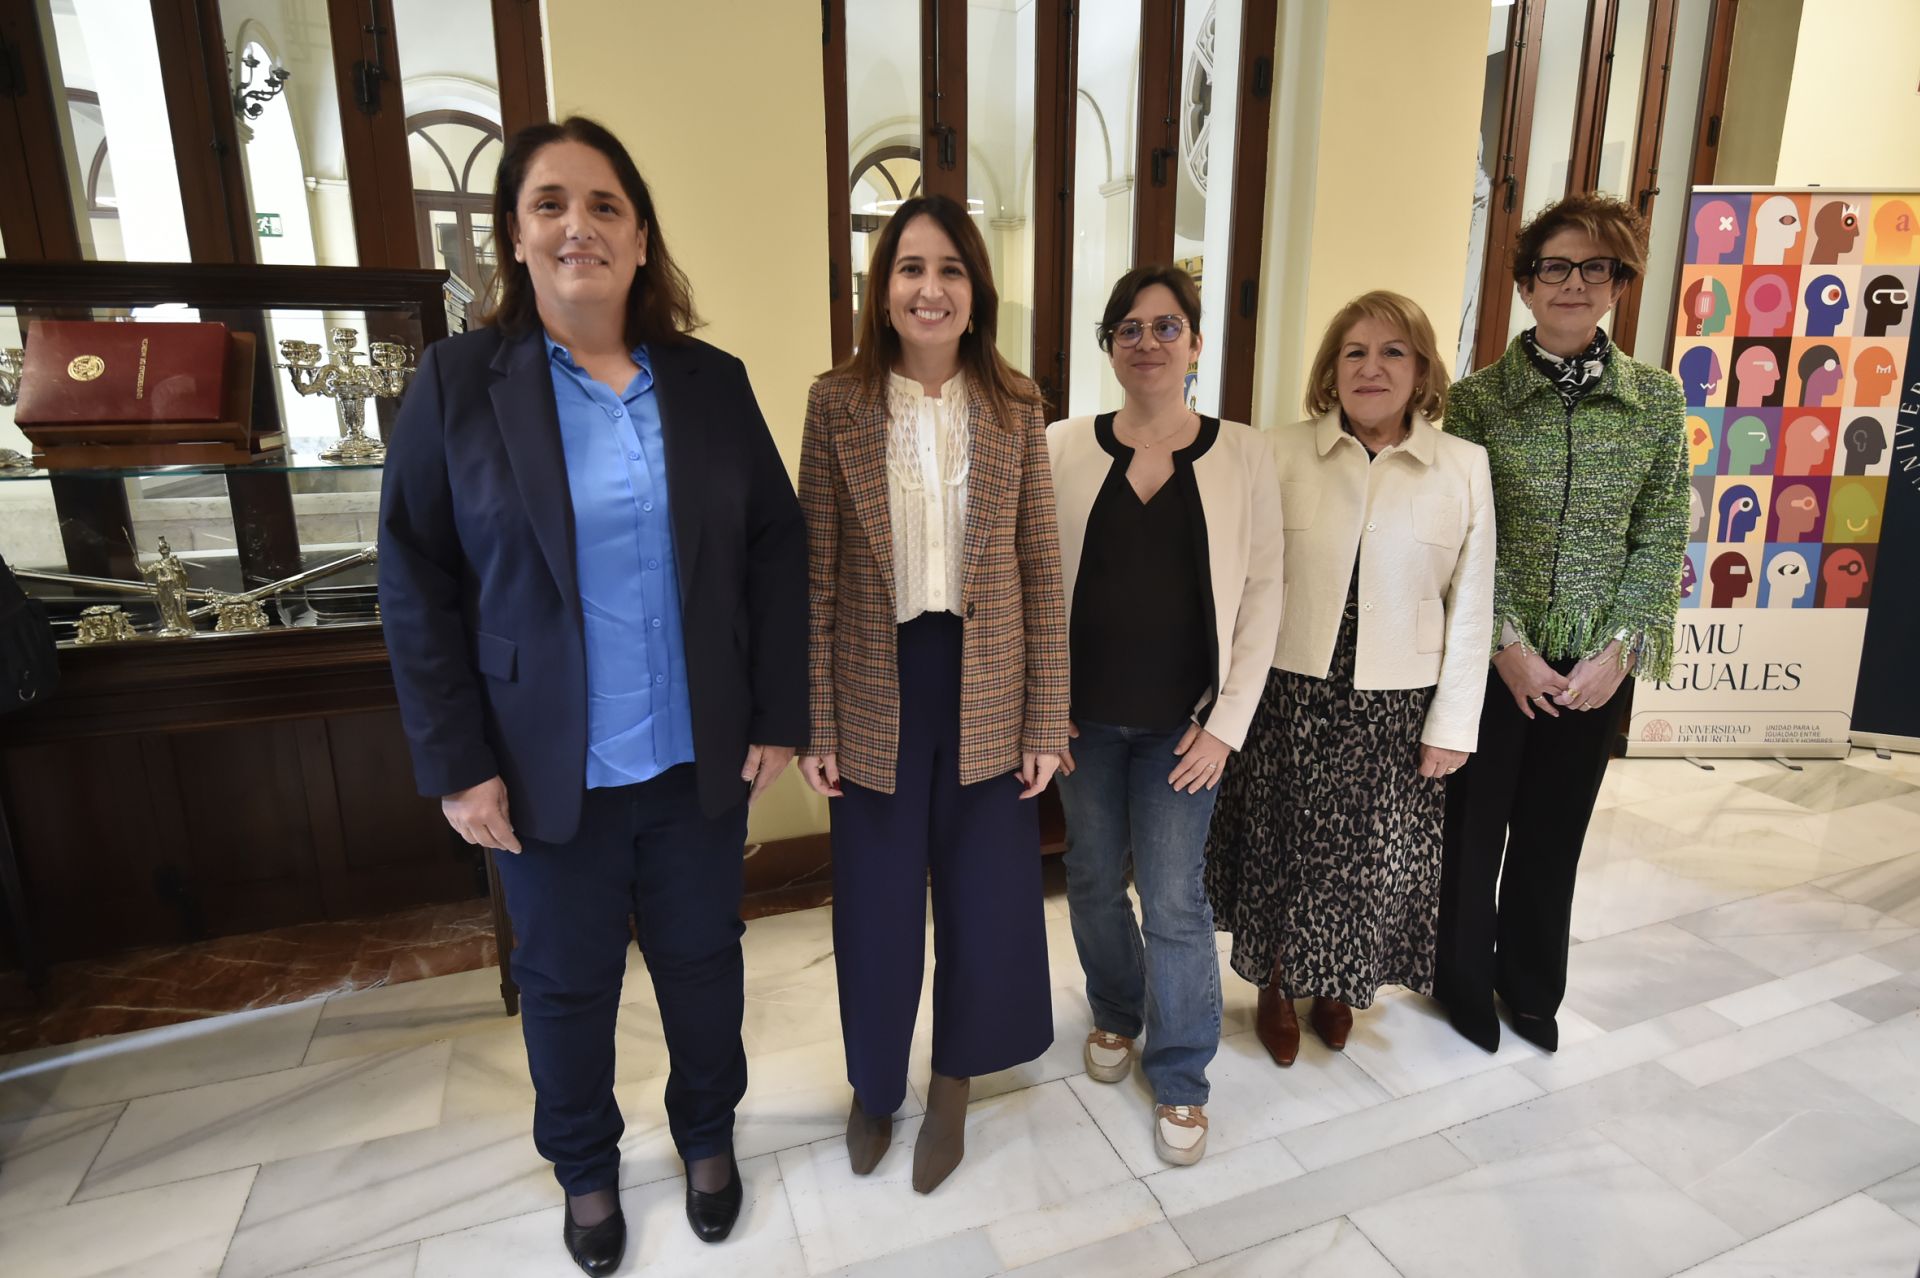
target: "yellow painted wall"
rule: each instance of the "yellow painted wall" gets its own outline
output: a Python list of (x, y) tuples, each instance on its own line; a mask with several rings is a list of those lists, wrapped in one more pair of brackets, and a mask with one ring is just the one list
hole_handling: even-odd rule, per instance
[[(739, 356), (748, 367), (760, 405), (791, 469), (795, 469), (808, 383), (831, 362), (827, 278), (825, 135), (819, 5), (748, 0), (702, 0), (695, 4), (609, 0), (553, 0), (544, 7), (554, 115), (588, 114), (613, 130), (631, 150), (654, 195), (661, 231), (693, 285), (696, 305), (709, 324), (699, 336)], [(801, 785), (795, 769), (753, 810), (751, 838), (772, 839), (825, 830), (825, 805)]]
[[(1269, 185), (1269, 228), (1291, 226), (1281, 244), (1283, 259), (1265, 270), (1261, 314), (1277, 320), (1261, 332), (1258, 416), (1265, 425), (1298, 419), (1305, 371), (1325, 325), (1345, 301), (1372, 288), (1389, 288), (1409, 296), (1426, 308), (1445, 354), (1452, 350), (1462, 302), (1484, 81), (1488, 10), (1487, 0), (1337, 0), (1324, 6), (1324, 26), (1303, 38), (1324, 38), (1316, 138), (1285, 140), (1297, 170), (1312, 167), (1311, 222), (1299, 227), (1300, 195), (1284, 165), (1276, 166)], [(1297, 113), (1291, 122), (1275, 119), (1276, 136), (1302, 124)], [(1290, 65), (1282, 48), (1275, 65)]]
[(1780, 144), (1776, 184), (1876, 189), (1920, 186), (1920, 0), (1819, 0), (1804, 7)]

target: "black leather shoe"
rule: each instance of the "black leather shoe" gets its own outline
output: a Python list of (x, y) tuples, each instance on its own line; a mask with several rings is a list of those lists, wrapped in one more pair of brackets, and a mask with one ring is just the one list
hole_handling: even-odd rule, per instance
[(1464, 1005), (1448, 1007), (1448, 1018), (1452, 1027), (1466, 1039), (1490, 1054), (1499, 1051), (1500, 1022), (1491, 1005), (1487, 1004), (1476, 1012), (1469, 1012)]
[(1515, 1012), (1513, 1016), (1513, 1029), (1523, 1038), (1549, 1053), (1557, 1053), (1558, 1039), (1557, 1021), (1554, 1017), (1529, 1015)]
[(730, 1181), (722, 1190), (709, 1193), (696, 1190), (688, 1183), (685, 1206), (688, 1221), (693, 1231), (703, 1242), (716, 1243), (727, 1238), (739, 1215), (743, 1197), (743, 1186), (736, 1161), (729, 1151)]
[(617, 1206), (612, 1215), (594, 1226), (582, 1227), (575, 1224), (569, 1207), (564, 1209), (563, 1236), (569, 1255), (584, 1272), (596, 1277), (613, 1273), (621, 1263), (626, 1242), (626, 1224), (623, 1213)]

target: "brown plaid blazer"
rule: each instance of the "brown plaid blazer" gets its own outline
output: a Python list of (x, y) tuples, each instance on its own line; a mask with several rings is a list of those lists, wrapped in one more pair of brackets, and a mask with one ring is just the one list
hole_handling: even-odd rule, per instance
[[(959, 780), (966, 785), (1018, 770), (1022, 752), (1059, 752), (1068, 744), (1068, 646), (1055, 507), (1042, 406), (1018, 404), (1019, 430), (1002, 430), (985, 395), (969, 381), (970, 464), (963, 572), (964, 605)], [(886, 393), (846, 375), (828, 375), (813, 383), (805, 417), (799, 487), (809, 538), (811, 739), (805, 754), (835, 753), (841, 778), (880, 793), (895, 791), (900, 707), (890, 512), (886, 468)]]

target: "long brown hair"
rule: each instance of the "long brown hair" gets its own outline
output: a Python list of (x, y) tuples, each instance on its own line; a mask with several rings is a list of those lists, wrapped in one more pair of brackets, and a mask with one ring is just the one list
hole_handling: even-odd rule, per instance
[(689, 282), (671, 256), (649, 190), (625, 146), (605, 127), (586, 117), (574, 116), (560, 122), (533, 125), (519, 130), (506, 146), (497, 170), (493, 223), (497, 262), (478, 321), (515, 337), (540, 328), (534, 288), (527, 265), (514, 259), (510, 249), (518, 211), (518, 199), (535, 154), (550, 144), (569, 140), (589, 146), (606, 156), (648, 236), (645, 262), (638, 268), (627, 298), (624, 339), (630, 345), (678, 342), (703, 322), (694, 310)]
[(962, 205), (945, 195), (921, 195), (905, 200), (882, 230), (873, 249), (855, 351), (831, 372), (853, 378), (879, 392), (901, 355), (901, 339), (886, 319), (893, 267), (904, 228), (918, 216), (929, 216), (953, 241), (972, 288), (972, 307), (969, 328), (960, 338), (959, 363), (971, 382), (984, 391), (1001, 429), (1017, 430), (1011, 411), (1014, 404), (1030, 405), (1042, 402), (1036, 385), (1005, 362), (996, 347), (998, 297), (984, 240)]

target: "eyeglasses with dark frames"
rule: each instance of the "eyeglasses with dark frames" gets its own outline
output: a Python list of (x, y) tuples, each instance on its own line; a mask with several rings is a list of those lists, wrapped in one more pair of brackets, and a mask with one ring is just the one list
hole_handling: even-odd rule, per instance
[(1603, 284), (1617, 278), (1621, 269), (1621, 261), (1611, 257), (1597, 257), (1575, 262), (1568, 259), (1548, 257), (1535, 260), (1533, 271), (1534, 278), (1540, 283), (1555, 284), (1565, 281), (1577, 269), (1586, 283)]
[(1178, 340), (1187, 327), (1187, 321), (1183, 315), (1168, 315), (1155, 318), (1149, 323), (1131, 319), (1123, 320), (1112, 327), (1109, 334), (1113, 342), (1122, 347), (1130, 348), (1138, 345), (1144, 334), (1150, 331), (1157, 342), (1163, 345), (1170, 344)]

